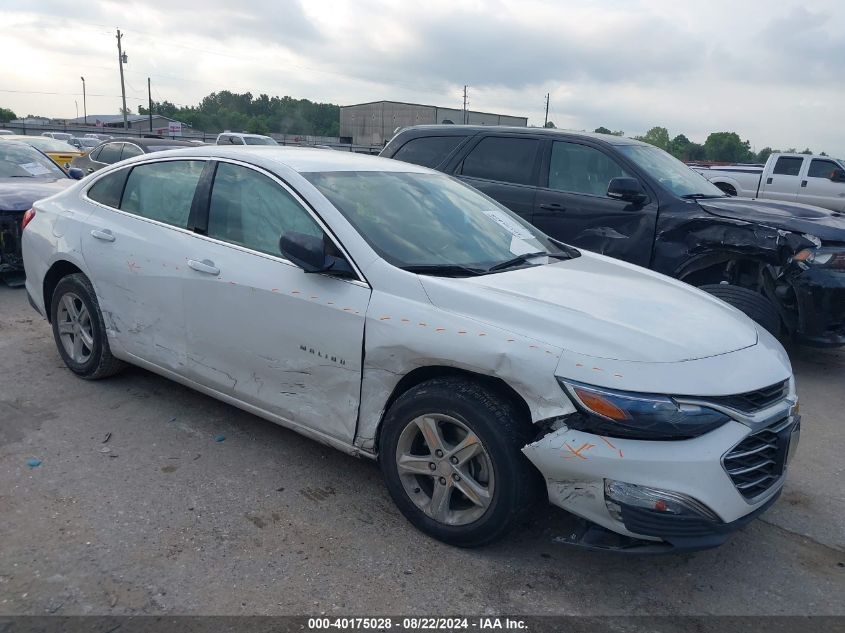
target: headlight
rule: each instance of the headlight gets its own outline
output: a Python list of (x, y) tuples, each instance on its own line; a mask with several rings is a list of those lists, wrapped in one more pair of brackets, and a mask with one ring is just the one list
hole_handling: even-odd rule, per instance
[(841, 247), (821, 247), (813, 249), (805, 249), (795, 254), (790, 261), (811, 265), (841, 270), (845, 270), (845, 248)]
[(571, 397), (582, 415), (566, 421), (571, 428), (606, 436), (650, 440), (677, 440), (697, 437), (715, 429), (730, 420), (728, 416), (709, 408), (696, 405), (679, 404), (667, 396), (617, 391), (559, 379), (560, 384)]

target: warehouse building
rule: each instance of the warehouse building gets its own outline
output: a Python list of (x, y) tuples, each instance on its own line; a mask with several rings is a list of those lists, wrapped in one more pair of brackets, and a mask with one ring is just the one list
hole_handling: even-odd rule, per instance
[(464, 122), (464, 112), (460, 109), (390, 101), (379, 101), (340, 107), (340, 135), (342, 140), (355, 144), (383, 146), (394, 134), (398, 129), (415, 125), (432, 124), (453, 124), (527, 126), (527, 117), (522, 117), (474, 111), (466, 111), (467, 118)]
[[(67, 121), (68, 125), (84, 125), (86, 120), (88, 125), (107, 128), (123, 128), (124, 123), (123, 114), (110, 115), (96, 114), (90, 114), (85, 117), (78, 117)], [(189, 125), (161, 115), (153, 114), (152, 119), (152, 127), (153, 133), (166, 136), (181, 135), (181, 128), (190, 128)], [(145, 133), (150, 133), (150, 119), (148, 115), (130, 114), (126, 116), (129, 129)]]

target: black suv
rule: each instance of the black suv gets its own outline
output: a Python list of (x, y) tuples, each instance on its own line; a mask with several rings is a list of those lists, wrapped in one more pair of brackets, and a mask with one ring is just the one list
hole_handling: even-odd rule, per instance
[(483, 192), (558, 240), (649, 268), (700, 287), (740, 309), (776, 335), (787, 335), (804, 343), (826, 346), (845, 346), (845, 217), (841, 213), (794, 203), (728, 197), (699, 174), (655, 146), (622, 137), (536, 128), (438, 125), (402, 129), (381, 152), (381, 156), (430, 167), (455, 176)]

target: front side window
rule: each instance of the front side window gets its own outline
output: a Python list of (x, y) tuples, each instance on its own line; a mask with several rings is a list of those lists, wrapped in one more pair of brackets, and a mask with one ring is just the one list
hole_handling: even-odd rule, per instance
[(87, 193), (88, 198), (105, 205), (114, 208), (119, 208), (121, 196), (128, 171), (127, 169), (121, 169), (108, 174), (101, 178), (90, 187)]
[(798, 176), (804, 159), (797, 157), (779, 157), (773, 170), (773, 174), (778, 175)]
[(393, 159), (431, 168), (441, 163), (446, 156), (466, 138), (465, 136), (442, 136), (440, 137), (424, 137), (413, 139), (406, 143), (393, 155)]
[(486, 137), (476, 146), (464, 160), (462, 171), (462, 175), (496, 181), (518, 184), (533, 184), (533, 169), (540, 144), (538, 140), (512, 137)]
[(196, 187), (205, 164), (204, 161), (186, 161), (165, 161), (140, 165), (132, 168), (126, 183), (120, 206), (122, 211), (182, 228), (186, 228)]
[(613, 178), (629, 176), (618, 164), (601, 151), (591, 147), (574, 143), (557, 141), (553, 143), (550, 161), (548, 187), (553, 190), (599, 196), (605, 196), (610, 182)]
[(118, 162), (121, 158), (121, 152), (123, 143), (109, 143), (101, 147), (96, 159), (100, 163), (111, 164)]
[(538, 230), (473, 188), (443, 174), (384, 172), (314, 172), (303, 174), (348, 220), (377, 253), (396, 267), (465, 267), (488, 272), (490, 268), (520, 256), (537, 253), (559, 255), (562, 250)]
[(832, 172), (840, 167), (832, 161), (827, 160), (813, 159), (808, 172), (808, 177), (830, 179)]
[(320, 237), (324, 236), (323, 230), (307, 211), (285, 189), (272, 179), (251, 169), (227, 163), (219, 163), (215, 176), (210, 201), (207, 232), (208, 236), (278, 257), (282, 255), (279, 248), (279, 240), (283, 233), (294, 231)]

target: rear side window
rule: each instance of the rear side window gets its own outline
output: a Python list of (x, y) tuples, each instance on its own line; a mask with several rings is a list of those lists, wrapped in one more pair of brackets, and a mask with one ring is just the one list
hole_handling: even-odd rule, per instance
[(482, 140), (470, 153), (464, 160), (462, 174), (465, 176), (518, 184), (534, 184), (533, 170), (539, 147), (539, 141), (535, 139), (508, 137), (487, 137)]
[(628, 175), (615, 161), (597, 149), (575, 143), (557, 141), (553, 143), (549, 169), (549, 188), (554, 190), (599, 196), (605, 196), (610, 182), (614, 178)]
[(119, 161), (121, 158), (121, 151), (123, 143), (108, 143), (102, 147), (96, 159), (99, 162), (107, 164), (112, 164)]
[(772, 174), (781, 175), (798, 176), (804, 159), (797, 157), (779, 157)]
[(88, 198), (97, 202), (113, 208), (119, 208), (121, 196), (128, 172), (128, 169), (120, 169), (101, 178), (90, 187), (87, 193)]
[(464, 136), (444, 136), (440, 137), (425, 137), (413, 139), (406, 143), (396, 152), (392, 158), (422, 166), (432, 168), (439, 164), (458, 145), (467, 137)]
[(833, 171), (839, 167), (834, 161), (814, 159), (811, 163), (808, 174), (808, 177), (822, 178), (829, 179)]
[(279, 239), (284, 232), (293, 231), (304, 233), (318, 237), (324, 237), (323, 230), (304, 208), (283, 188), (270, 178), (251, 169), (227, 163), (220, 163), (217, 168), (210, 201), (207, 236), (240, 245), (269, 255), (280, 256)]
[(201, 161), (189, 161), (165, 161), (140, 165), (133, 168), (128, 177), (121, 202), (120, 209), (126, 212), (181, 228), (186, 228), (196, 187), (205, 163)]

